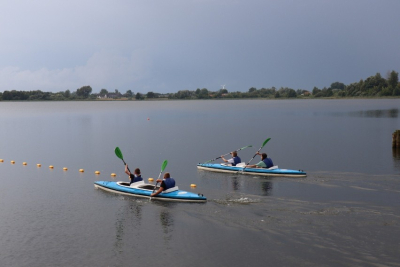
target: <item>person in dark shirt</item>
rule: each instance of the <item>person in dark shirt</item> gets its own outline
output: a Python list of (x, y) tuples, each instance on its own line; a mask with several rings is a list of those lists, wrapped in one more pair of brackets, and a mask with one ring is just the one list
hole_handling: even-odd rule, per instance
[(163, 191), (164, 191), (173, 187), (175, 187), (175, 181), (174, 179), (170, 177), (170, 172), (169, 174), (168, 172), (164, 174), (164, 178), (163, 180), (159, 179), (156, 180), (157, 183), (161, 182), (160, 188), (155, 192), (151, 194), (151, 197), (155, 196), (159, 194)]
[(261, 158), (261, 161), (258, 163), (254, 165), (246, 165), (246, 168), (269, 168), (275, 165), (273, 163), (271, 159), (272, 158), (268, 158), (266, 153), (262, 153), (257, 152), (258, 156), (259, 154)]
[(238, 157), (237, 151), (234, 151), (229, 153), (232, 155), (232, 158), (227, 160), (227, 158), (226, 160), (222, 154), (221, 158), (222, 160), (227, 163), (233, 165), (231, 166), (235, 166), (239, 163), (241, 163), (241, 161), (240, 157)]
[(138, 168), (135, 169), (134, 174), (130, 173), (127, 163), (125, 166), (125, 173), (129, 176), (130, 180), (130, 184), (140, 181), (143, 181), (143, 178), (142, 180), (140, 169)]

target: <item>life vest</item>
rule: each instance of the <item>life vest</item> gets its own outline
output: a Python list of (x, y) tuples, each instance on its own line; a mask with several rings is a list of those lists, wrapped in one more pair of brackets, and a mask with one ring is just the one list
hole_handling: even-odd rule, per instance
[(172, 178), (165, 178), (167, 179), (163, 179), (164, 185), (165, 183), (166, 188), (164, 188), (164, 191), (173, 187), (175, 187), (175, 180)]
[(266, 158), (262, 161), (266, 164), (266, 168), (270, 168), (270, 167), (274, 166), (274, 165), (271, 159), (270, 158)]
[(133, 174), (131, 174), (132, 176), (131, 177), (132, 178), (133, 175), (134, 179), (133, 177), (133, 179), (131, 179), (131, 183), (134, 183), (139, 181), (143, 181), (143, 178), (140, 176), (142, 175), (136, 176)]
[(232, 166), (235, 166), (239, 163), (241, 163), (241, 161), (240, 157), (236, 156), (237, 157), (233, 157), (233, 161), (234, 161), (232, 164)]

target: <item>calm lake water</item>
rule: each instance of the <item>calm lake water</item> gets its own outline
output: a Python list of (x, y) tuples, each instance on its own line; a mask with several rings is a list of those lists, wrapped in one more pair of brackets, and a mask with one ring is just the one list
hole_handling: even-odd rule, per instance
[[(166, 266), (346, 266), (400, 266), (400, 151), (391, 148), (391, 134), (400, 127), (399, 100), (369, 100), (271, 100), (108, 102), (0, 102), (0, 159), (5, 160), (0, 165), (0, 266)], [(167, 171), (175, 178), (180, 189), (201, 193), (208, 198), (208, 203), (166, 203), (118, 195), (94, 189), (93, 182), (99, 180), (127, 180), (122, 161), (113, 154), (116, 146), (120, 148), (131, 169), (139, 166), (145, 179), (158, 176), (163, 160), (168, 159)], [(248, 145), (254, 145), (238, 153), (244, 162), (250, 160), (266, 138), (272, 138), (263, 149), (280, 168), (305, 170), (308, 176), (304, 178), (264, 177), (236, 175), (198, 171), (195, 165)], [(111, 178), (110, 173), (117, 173), (117, 178)]]

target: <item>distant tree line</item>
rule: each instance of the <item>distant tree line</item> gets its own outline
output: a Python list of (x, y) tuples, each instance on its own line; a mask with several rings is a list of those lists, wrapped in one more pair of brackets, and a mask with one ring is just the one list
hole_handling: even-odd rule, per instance
[(84, 86), (71, 93), (70, 90), (62, 91), (56, 93), (50, 92), (44, 92), (40, 90), (32, 91), (17, 91), (15, 90), (0, 92), (0, 100), (92, 100), (104, 98), (116, 99), (117, 98), (133, 98), (133, 93), (130, 89), (124, 94), (119, 93), (118, 89), (115, 89), (115, 93), (110, 93), (105, 89), (101, 89), (99, 94), (92, 93), (92, 89), (91, 86)]
[(51, 92), (43, 92), (39, 90), (33, 91), (17, 91), (15, 90), (0, 92), (0, 100), (84, 100), (107, 99), (119, 99), (138, 100), (163, 98), (174, 99), (215, 99), (230, 98), (234, 99), (243, 98), (308, 98), (333, 97), (377, 97), (400, 96), (400, 86), (398, 72), (392, 71), (387, 73), (386, 79), (379, 73), (364, 80), (346, 85), (340, 82), (334, 82), (327, 88), (325, 87), (321, 89), (315, 87), (310, 91), (303, 89), (294, 89), (286, 87), (282, 87), (278, 89), (274, 87), (258, 89), (252, 86), (247, 92), (230, 92), (226, 89), (221, 89), (217, 91), (210, 91), (206, 88), (191, 90), (181, 90), (175, 93), (160, 94), (151, 91), (146, 94), (136, 93), (135, 95), (131, 90), (127, 90), (125, 94), (120, 93), (117, 88), (114, 92), (110, 92), (106, 89), (101, 89), (99, 94), (93, 93), (91, 86), (84, 86), (73, 92), (68, 90), (55, 93)]
[(311, 98), (330, 97), (375, 97), (400, 96), (400, 86), (398, 72), (392, 71), (387, 74), (387, 78), (382, 78), (379, 72), (375, 76), (371, 76), (366, 79), (346, 86), (344, 83), (338, 82), (332, 83), (330, 87), (319, 89), (318, 87), (314, 87), (311, 92), (304, 89), (294, 89), (286, 87), (282, 87), (278, 89), (274, 87), (270, 88), (263, 88), (259, 89), (252, 87), (246, 92), (228, 92), (227, 89), (221, 89), (215, 92), (209, 91), (205, 88), (193, 91), (187, 90), (182, 90), (173, 94), (169, 94), (169, 99), (201, 99), (224, 98), (303, 98), (307, 97)]

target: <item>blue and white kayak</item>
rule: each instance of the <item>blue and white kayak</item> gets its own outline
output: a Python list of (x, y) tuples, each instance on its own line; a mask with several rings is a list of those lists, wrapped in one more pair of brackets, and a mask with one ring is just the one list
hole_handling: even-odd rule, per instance
[(300, 170), (280, 169), (277, 165), (270, 168), (244, 168), (245, 163), (240, 163), (235, 166), (231, 166), (227, 164), (207, 164), (198, 164), (197, 167), (198, 169), (203, 170), (228, 173), (241, 174), (257, 175), (266, 176), (273, 176), (296, 177), (306, 177), (306, 173)]
[[(104, 181), (96, 181), (93, 186), (97, 189), (99, 188), (110, 192), (138, 197), (142, 197), (149, 198), (152, 193), (154, 189), (155, 185), (146, 183), (142, 181), (130, 184), (127, 182), (118, 181), (120, 182)], [(180, 190), (177, 186), (164, 191), (156, 196), (150, 198), (156, 200), (170, 201), (189, 202), (206, 202), (208, 199), (201, 194), (197, 194), (190, 192)]]

